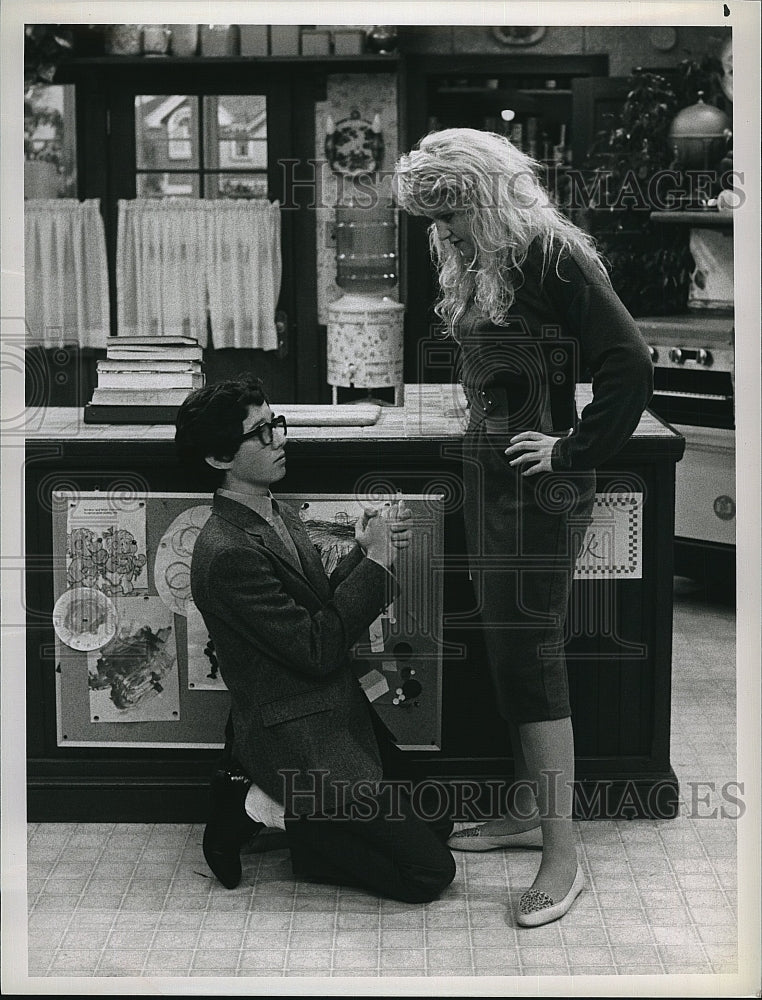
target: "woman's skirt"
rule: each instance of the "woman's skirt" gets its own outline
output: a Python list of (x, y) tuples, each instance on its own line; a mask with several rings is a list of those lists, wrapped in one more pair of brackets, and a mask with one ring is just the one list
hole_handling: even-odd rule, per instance
[(526, 466), (511, 466), (505, 451), (514, 433), (487, 433), (485, 421), (471, 423), (463, 444), (464, 514), (470, 570), (483, 629), (490, 669), (501, 716), (516, 724), (562, 719), (571, 715), (564, 647), (565, 620), (575, 565), (592, 514), (596, 479), (594, 471), (521, 475)]

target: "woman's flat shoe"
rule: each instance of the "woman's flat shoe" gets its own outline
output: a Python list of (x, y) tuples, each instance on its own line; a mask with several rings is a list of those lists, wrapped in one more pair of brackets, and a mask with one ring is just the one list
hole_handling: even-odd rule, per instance
[(584, 887), (584, 876), (579, 865), (571, 888), (565, 897), (557, 904), (546, 892), (532, 888), (521, 895), (516, 923), (524, 927), (536, 927), (558, 919), (566, 914)]
[(447, 842), (447, 846), (452, 850), (472, 851), (477, 852), (504, 848), (525, 849), (542, 849), (542, 834), (539, 826), (517, 833), (501, 835), (489, 835), (484, 833), (485, 825), (481, 825), (468, 828), (452, 834)]

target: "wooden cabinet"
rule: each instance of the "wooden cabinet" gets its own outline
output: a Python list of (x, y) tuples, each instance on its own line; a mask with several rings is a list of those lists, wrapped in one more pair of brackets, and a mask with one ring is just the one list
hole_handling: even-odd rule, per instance
[[(676, 815), (678, 785), (670, 763), (672, 616), (672, 550), (675, 468), (685, 444), (678, 434), (647, 411), (633, 437), (620, 454), (598, 471), (599, 494), (640, 493), (643, 513), (632, 535), (628, 523), (625, 548), (638, 554), (634, 570), (575, 580), (566, 643), (576, 740), (580, 816)], [(89, 427), (77, 427), (76, 412), (50, 413), (27, 443), (26, 487), (28, 748), (29, 818), (35, 820), (201, 821), (204, 817), (206, 785), (219, 753), (208, 749), (87, 748), (58, 745), (54, 632), (51, 619), (54, 603), (51, 493), (55, 490), (194, 493), (210, 488), (177, 465), (171, 428)], [(392, 752), (390, 774), (420, 780), (432, 777), (448, 782), (503, 779), (513, 771), (507, 732), (494, 707), (473, 589), (468, 577), (460, 495), (461, 437), (454, 414), (455, 387), (444, 385), (406, 386), (405, 408), (386, 408), (373, 428), (295, 428), (289, 435), (289, 473), (282, 492), (354, 494), (380, 488), (444, 496), (444, 551), (437, 554), (443, 579), (443, 665), (441, 749)], [(209, 732), (209, 742), (220, 739), (220, 732)]]

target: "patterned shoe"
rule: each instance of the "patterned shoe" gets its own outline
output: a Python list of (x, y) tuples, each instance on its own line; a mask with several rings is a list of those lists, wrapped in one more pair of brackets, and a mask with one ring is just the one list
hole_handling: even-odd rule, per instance
[(453, 834), (447, 841), (447, 846), (452, 850), (470, 851), (477, 852), (504, 848), (525, 849), (542, 849), (542, 834), (539, 826), (518, 833), (499, 835), (486, 835), (484, 832), (486, 824), (482, 824), (462, 830)]
[(517, 918), (517, 923), (524, 927), (536, 927), (553, 921), (565, 915), (584, 888), (584, 876), (579, 865), (571, 888), (565, 897), (558, 903), (554, 903), (553, 899), (545, 892), (535, 889), (528, 890), (521, 896)]

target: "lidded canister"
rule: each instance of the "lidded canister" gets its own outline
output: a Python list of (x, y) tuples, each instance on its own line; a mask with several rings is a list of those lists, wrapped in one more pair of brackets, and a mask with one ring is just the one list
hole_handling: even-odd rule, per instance
[(403, 325), (404, 305), (389, 298), (370, 295), (347, 294), (329, 306), (327, 338), (327, 382), (334, 386), (367, 388), (396, 386), (403, 386)]

